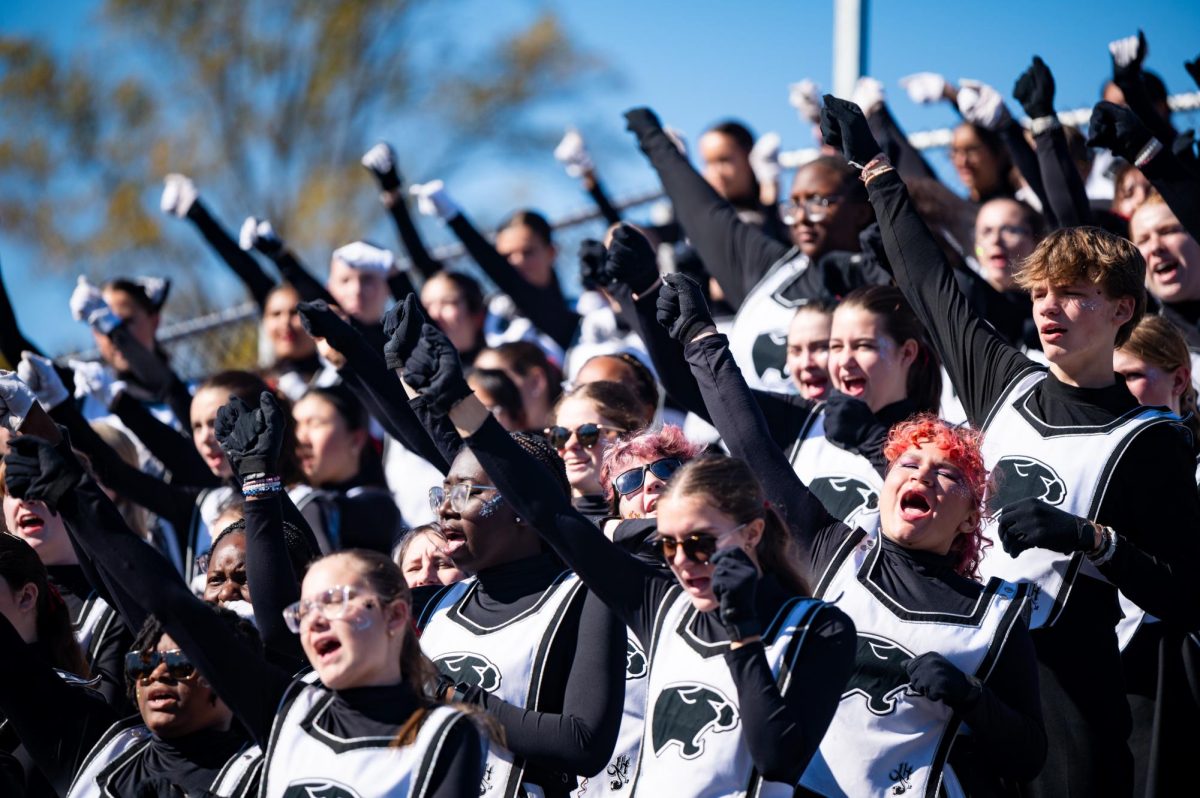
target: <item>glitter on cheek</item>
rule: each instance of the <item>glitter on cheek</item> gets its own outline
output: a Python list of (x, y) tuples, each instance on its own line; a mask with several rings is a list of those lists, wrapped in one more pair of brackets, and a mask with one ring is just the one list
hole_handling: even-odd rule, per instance
[(498, 494), (493, 497), (483, 502), (479, 512), (479, 518), (484, 519), (492, 517), (497, 511), (499, 507), (503, 502), (503, 497)]

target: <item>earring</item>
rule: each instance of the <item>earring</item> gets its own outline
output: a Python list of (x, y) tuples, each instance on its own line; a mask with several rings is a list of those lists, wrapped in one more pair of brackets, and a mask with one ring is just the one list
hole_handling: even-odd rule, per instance
[(514, 522), (519, 524), (522, 523), (522, 519), (518, 516), (514, 516)]

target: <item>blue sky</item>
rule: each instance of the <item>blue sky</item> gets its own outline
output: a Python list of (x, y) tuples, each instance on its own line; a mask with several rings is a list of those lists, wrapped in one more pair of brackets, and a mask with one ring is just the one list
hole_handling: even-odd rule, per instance
[[(617, 77), (576, 100), (548, 109), (542, 118), (563, 124), (577, 123), (590, 140), (606, 185), (615, 196), (654, 187), (657, 181), (623, 129), (622, 111), (634, 105), (647, 104), (693, 139), (710, 123), (731, 116), (745, 120), (758, 134), (775, 129), (788, 147), (810, 146), (810, 135), (787, 102), (787, 85), (806, 76), (831, 87), (833, 0), (777, 0), (738, 3), (698, 0), (688, 3), (617, 0), (574, 0), (558, 2), (468, 0), (454, 12), (472, 39), (517, 26), (549, 7), (557, 12), (575, 39), (608, 63)], [(1162, 74), (1171, 92), (1196, 90), (1181, 63), (1200, 54), (1200, 1), (1174, 0), (1137, 4), (1115, 1), (1009, 0), (1003, 3), (933, 0), (915, 3), (880, 0), (869, 4), (868, 71), (886, 85), (891, 108), (907, 131), (952, 125), (956, 118), (950, 107), (914, 107), (897, 84), (898, 77), (917, 71), (939, 71), (951, 78), (970, 77), (990, 82), (1007, 95), (1034, 53), (1042, 56), (1056, 75), (1058, 108), (1092, 105), (1110, 68), (1106, 42), (1143, 28), (1151, 45), (1147, 66)], [(495, 168), (460, 176), (449, 188), (482, 224), (490, 224), (515, 207), (534, 204), (552, 216), (584, 207), (586, 198), (546, 152), (545, 158), (495, 164)], [(86, 329), (69, 321), (65, 304), (75, 278), (39, 275), (36, 253), (19, 249), (6, 239), (0, 219), (0, 250), (6, 283), (17, 302), (18, 317), (28, 336), (53, 353), (90, 345)], [(80, 43), (97, 0), (68, 0), (56, 3), (0, 2), (0, 30), (36, 36), (65, 51)], [(219, 280), (214, 302), (232, 304), (244, 298), (231, 280)], [(373, 220), (383, 241), (394, 240), (386, 226)], [(415, 166), (404, 170), (415, 179), (430, 179)], [(1194, 116), (1179, 120), (1187, 126), (1200, 123)], [(188, 230), (179, 231), (183, 240), (195, 240)], [(435, 230), (434, 243), (448, 240)], [(385, 126), (376, 137), (389, 136)]]

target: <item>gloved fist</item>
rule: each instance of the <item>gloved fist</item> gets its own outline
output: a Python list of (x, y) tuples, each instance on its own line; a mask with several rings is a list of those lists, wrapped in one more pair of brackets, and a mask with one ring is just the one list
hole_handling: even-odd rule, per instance
[(852, 92), (850, 100), (861, 109), (865, 115), (873, 114), (883, 105), (885, 98), (883, 84), (875, 78), (863, 76), (858, 79)]
[(738, 547), (732, 546), (716, 552), (712, 558), (713, 570), (711, 585), (714, 595), (719, 602), (719, 616), (732, 641), (742, 641), (762, 634), (763, 626), (758, 614), (755, 600), (757, 583), (759, 576), (757, 568), (745, 551)]
[(420, 341), (404, 364), (403, 379), (412, 389), (426, 396), (434, 406), (448, 413), (453, 406), (472, 393), (464, 377), (458, 354), (449, 339), (432, 324), (426, 323), (421, 327)]
[(361, 164), (376, 177), (382, 190), (388, 192), (394, 191), (400, 187), (401, 179), (397, 171), (395, 154), (390, 144), (381, 141), (368, 150), (361, 158)]
[(342, 318), (325, 300), (315, 300), (310, 302), (298, 302), (297, 309), (301, 323), (306, 332), (315, 339), (325, 339), (336, 351), (345, 352), (353, 340), (349, 337), (357, 334), (349, 322)]
[(72, 359), (68, 361), (68, 367), (74, 371), (75, 396), (81, 399), (89, 397), (93, 398), (107, 409), (111, 409), (116, 400), (126, 389), (126, 382), (116, 379), (110, 368), (102, 361), (81, 361)]
[(700, 286), (688, 276), (678, 273), (663, 275), (663, 284), (659, 292), (656, 317), (660, 325), (666, 328), (673, 339), (685, 345), (708, 328), (715, 328), (711, 315)]
[(881, 153), (881, 149), (872, 134), (862, 110), (854, 103), (827, 94), (824, 98), (824, 105), (821, 116), (821, 130), (823, 139), (826, 144), (841, 151), (846, 160), (860, 169)]
[(270, 222), (251, 216), (244, 221), (240, 231), (239, 244), (243, 250), (248, 251), (255, 249), (269, 257), (277, 254), (283, 250), (283, 242), (274, 230)]
[(388, 368), (394, 371), (403, 368), (407, 359), (411, 356), (421, 339), (421, 331), (427, 320), (422, 311), (420, 303), (415, 294), (410, 293), (403, 302), (395, 304), (383, 317), (383, 330), (388, 339), (384, 347), (384, 356)]
[(856, 453), (868, 447), (881, 447), (889, 431), (888, 426), (880, 421), (865, 402), (833, 390), (825, 400), (824, 413), (824, 427), (826, 438), (841, 448)]
[(772, 185), (777, 183), (781, 172), (779, 157), (781, 149), (781, 139), (778, 133), (772, 131), (765, 134), (756, 141), (748, 156), (748, 160), (758, 182), (762, 185)]
[(933, 104), (945, 98), (946, 81), (943, 75), (931, 72), (919, 72), (900, 78), (899, 83), (904, 88), (912, 102), (919, 104)]
[(609, 285), (620, 283), (627, 285), (634, 294), (643, 294), (652, 286), (659, 277), (657, 257), (649, 242), (641, 232), (626, 223), (622, 223), (613, 232), (606, 258), (603, 265), (603, 275), (602, 284)]
[(966, 121), (990, 130), (997, 130), (1009, 122), (1011, 117), (999, 93), (993, 87), (976, 80), (964, 79), (960, 80), (957, 101), (960, 112)]
[(17, 374), (21, 379), (33, 392), (42, 408), (48, 412), (69, 398), (69, 393), (53, 364), (49, 359), (28, 351), (22, 351), (22, 358), (17, 367)]
[(439, 218), (446, 223), (461, 213), (460, 208), (445, 190), (443, 181), (435, 180), (422, 184), (415, 184), (410, 187), (410, 194), (416, 198), (419, 212), (424, 215)]
[(34, 392), (21, 380), (17, 373), (6, 370), (0, 370), (0, 424), (11, 432), (16, 434), (24, 422), (36, 399)]
[(80, 275), (69, 299), (69, 304), (73, 317), (78, 321), (86, 321), (93, 330), (106, 335), (121, 324), (122, 319), (118, 318), (103, 298), (100, 289), (89, 281), (86, 276)]
[(1017, 80), (1013, 90), (1013, 95), (1021, 104), (1028, 116), (1033, 119), (1048, 117), (1054, 114), (1053, 104), (1055, 92), (1055, 83), (1052, 73), (1042, 59), (1035, 55), (1032, 64)]
[(797, 111), (802, 121), (806, 121), (816, 125), (820, 123), (821, 97), (819, 86), (813, 81), (807, 78), (789, 86), (789, 102)]
[(909, 678), (909, 685), (912, 692), (942, 703), (957, 711), (970, 709), (978, 700), (982, 693), (982, 685), (978, 680), (964, 673), (941, 654), (936, 652), (927, 652), (907, 661), (904, 666)]
[(275, 474), (286, 427), (285, 418), (273, 394), (264, 390), (260, 395), (258, 408), (252, 408), (237, 396), (230, 396), (229, 403), (219, 408), (214, 425), (215, 436), (235, 472), (242, 477), (252, 474)]
[(160, 201), (160, 207), (163, 213), (181, 218), (185, 218), (197, 198), (198, 193), (192, 180), (185, 175), (177, 173), (169, 173), (164, 180), (164, 188)]
[(603, 242), (588, 238), (581, 241), (579, 250), (580, 272), (581, 285), (584, 290), (594, 290), (605, 285), (604, 280), (604, 264), (608, 253)]
[(1141, 66), (1148, 52), (1148, 46), (1143, 32), (1139, 29), (1138, 34), (1111, 41), (1108, 46), (1113, 62), (1113, 72), (1114, 82), (1119, 83), (1125, 80), (1136, 79), (1141, 70)]
[(1024, 498), (1001, 509), (999, 517), (999, 535), (1005, 552), (1014, 557), (1031, 548), (1042, 548), (1066, 554), (1092, 551), (1095, 547), (1095, 528), (1089, 521), (1034, 498)]
[(1200, 87), (1200, 56), (1197, 56), (1193, 61), (1184, 61), (1184, 68), (1193, 79), (1197, 86)]
[(1132, 163), (1152, 137), (1151, 132), (1131, 109), (1102, 100), (1095, 106), (1089, 123), (1087, 145), (1093, 147), (1103, 147), (1110, 150), (1114, 154)]
[(624, 116), (628, 130), (633, 133), (640, 139), (654, 131), (662, 129), (662, 125), (657, 115), (647, 107), (637, 107), (625, 112)]
[(574, 127), (568, 127), (563, 138), (556, 147), (553, 154), (556, 160), (563, 164), (568, 175), (574, 178), (580, 178), (586, 173), (594, 171), (594, 164), (587, 150), (582, 136)]
[(28, 501), (42, 501), (56, 513), (62, 502), (82, 481), (84, 474), (83, 468), (71, 451), (66, 431), (62, 429), (62, 439), (57, 448), (44, 439), (26, 435), (14, 437), (8, 442), (8, 452), (5, 456), (5, 486), (9, 496)]

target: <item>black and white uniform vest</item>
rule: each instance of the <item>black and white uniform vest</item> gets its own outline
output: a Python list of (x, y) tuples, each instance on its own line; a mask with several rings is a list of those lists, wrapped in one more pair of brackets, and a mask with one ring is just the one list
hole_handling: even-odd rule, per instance
[(413, 743), (405, 746), (393, 746), (394, 735), (340, 738), (321, 727), (320, 720), (337, 694), (304, 678), (295, 680), (285, 694), (273, 725), (263, 769), (261, 798), (332, 796), (339, 798), (418, 798), (427, 794), (430, 779), (442, 756), (444, 742), (456, 723), (471, 723), (463, 713), (446, 705), (429, 710)]
[(835, 604), (853, 619), (857, 632), (855, 666), (829, 728), (800, 783), (822, 796), (846, 797), (907, 795), (934, 798), (942, 787), (947, 798), (965, 795), (947, 760), (962, 718), (947, 705), (910, 692), (905, 663), (930, 650), (940, 653), (962, 671), (985, 682), (1026, 603), (1028, 587), (990, 579), (968, 615), (904, 608), (872, 580), (883, 547), (877, 539), (858, 530), (847, 537), (822, 576), (815, 593)]
[[(583, 583), (571, 571), (563, 571), (528, 610), (497, 626), (484, 627), (467, 618), (463, 610), (479, 586), (474, 577), (446, 587), (429, 604), (419, 621), (421, 648), (441, 672), (459, 684), (476, 686), (513, 705), (537, 711), (542, 703), (542, 684), (547, 660), (557, 637), (567, 625), (565, 619), (585, 594)], [(482, 798), (514, 798), (519, 795), (539, 796), (544, 793), (538, 785), (522, 782), (526, 766), (524, 760), (498, 745), (489, 747), (479, 794)]]
[[(88, 754), (70, 787), (66, 798), (126, 798), (115, 793), (112, 783), (114, 777), (135, 762), (152, 740), (151, 732), (142, 722), (140, 715), (135, 715), (118, 722), (109, 728)], [(258, 779), (262, 765), (262, 752), (257, 746), (247, 745), (230, 759), (218, 774), (209, 790), (212, 795), (221, 798), (249, 798), (257, 793)]]
[(994, 487), (986, 501), (993, 517), (985, 524), (984, 533), (995, 544), (984, 549), (980, 570), (981, 578), (997, 577), (1007, 581), (1032, 583), (1030, 629), (1053, 625), (1068, 600), (1073, 583), (1080, 573), (1099, 580), (1107, 581), (1081, 552), (1070, 555), (1039, 548), (1028, 549), (1013, 559), (999, 546), (998, 518), (1004, 507), (1023, 498), (1037, 498), (1080, 517), (1095, 519), (1119, 459), (1137, 435), (1155, 424), (1177, 422), (1175, 415), (1157, 408), (1135, 408), (1103, 426), (1052, 426), (1039, 419), (1031, 408), (1033, 390), (1049, 373), (1039, 369), (1020, 376), (993, 409), (983, 427), (985, 434), (982, 448), (985, 464), (992, 474)]
[(859, 528), (872, 534), (877, 532), (879, 524), (879, 498), (884, 481), (867, 458), (839, 447), (825, 437), (825, 404), (821, 403), (814, 407), (789, 453), (789, 459), (796, 473), (809, 489), (822, 503), (828, 512), (852, 528)]
[(790, 393), (796, 391), (786, 372), (787, 331), (796, 310), (808, 301), (802, 298), (794, 299), (784, 296), (785, 290), (810, 267), (810, 259), (794, 247), (771, 267), (747, 295), (736, 315), (729, 336), (730, 351), (750, 388), (781, 393)]
[(84, 602), (77, 617), (72, 621), (76, 640), (86, 655), (89, 666), (94, 666), (97, 654), (109, 639), (121, 633), (124, 627), (117, 612), (93, 591)]
[(596, 796), (628, 796), (631, 792), (632, 779), (636, 772), (645, 721), (647, 690), (648, 661), (642, 645), (633, 632), (627, 628), (627, 655), (624, 710), (613, 755), (603, 772), (594, 777), (582, 779), (579, 788), (571, 793), (576, 798)]
[[(792, 796), (796, 785), (765, 781), (756, 770), (742, 731), (737, 688), (723, 655), (729, 650), (729, 642), (708, 643), (693, 630), (700, 614), (681, 587), (673, 587), (659, 608), (652, 633), (646, 721), (633, 794), (647, 797), (668, 796), (703, 798), (722, 796)], [(808, 597), (794, 597), (783, 604), (762, 635), (766, 658), (782, 695), (791, 687), (792, 674), (811, 622), (824, 603)]]
[[(218, 487), (206, 489), (197, 495), (189, 526), (187, 541), (187, 548), (184, 553), (183, 572), (189, 584), (194, 586), (195, 578), (205, 576), (196, 567), (196, 559), (210, 550), (212, 546), (214, 533), (213, 527), (220, 516), (221, 510), (233, 494), (233, 488), (223, 485)], [(203, 587), (201, 582), (200, 591), (202, 594)]]

